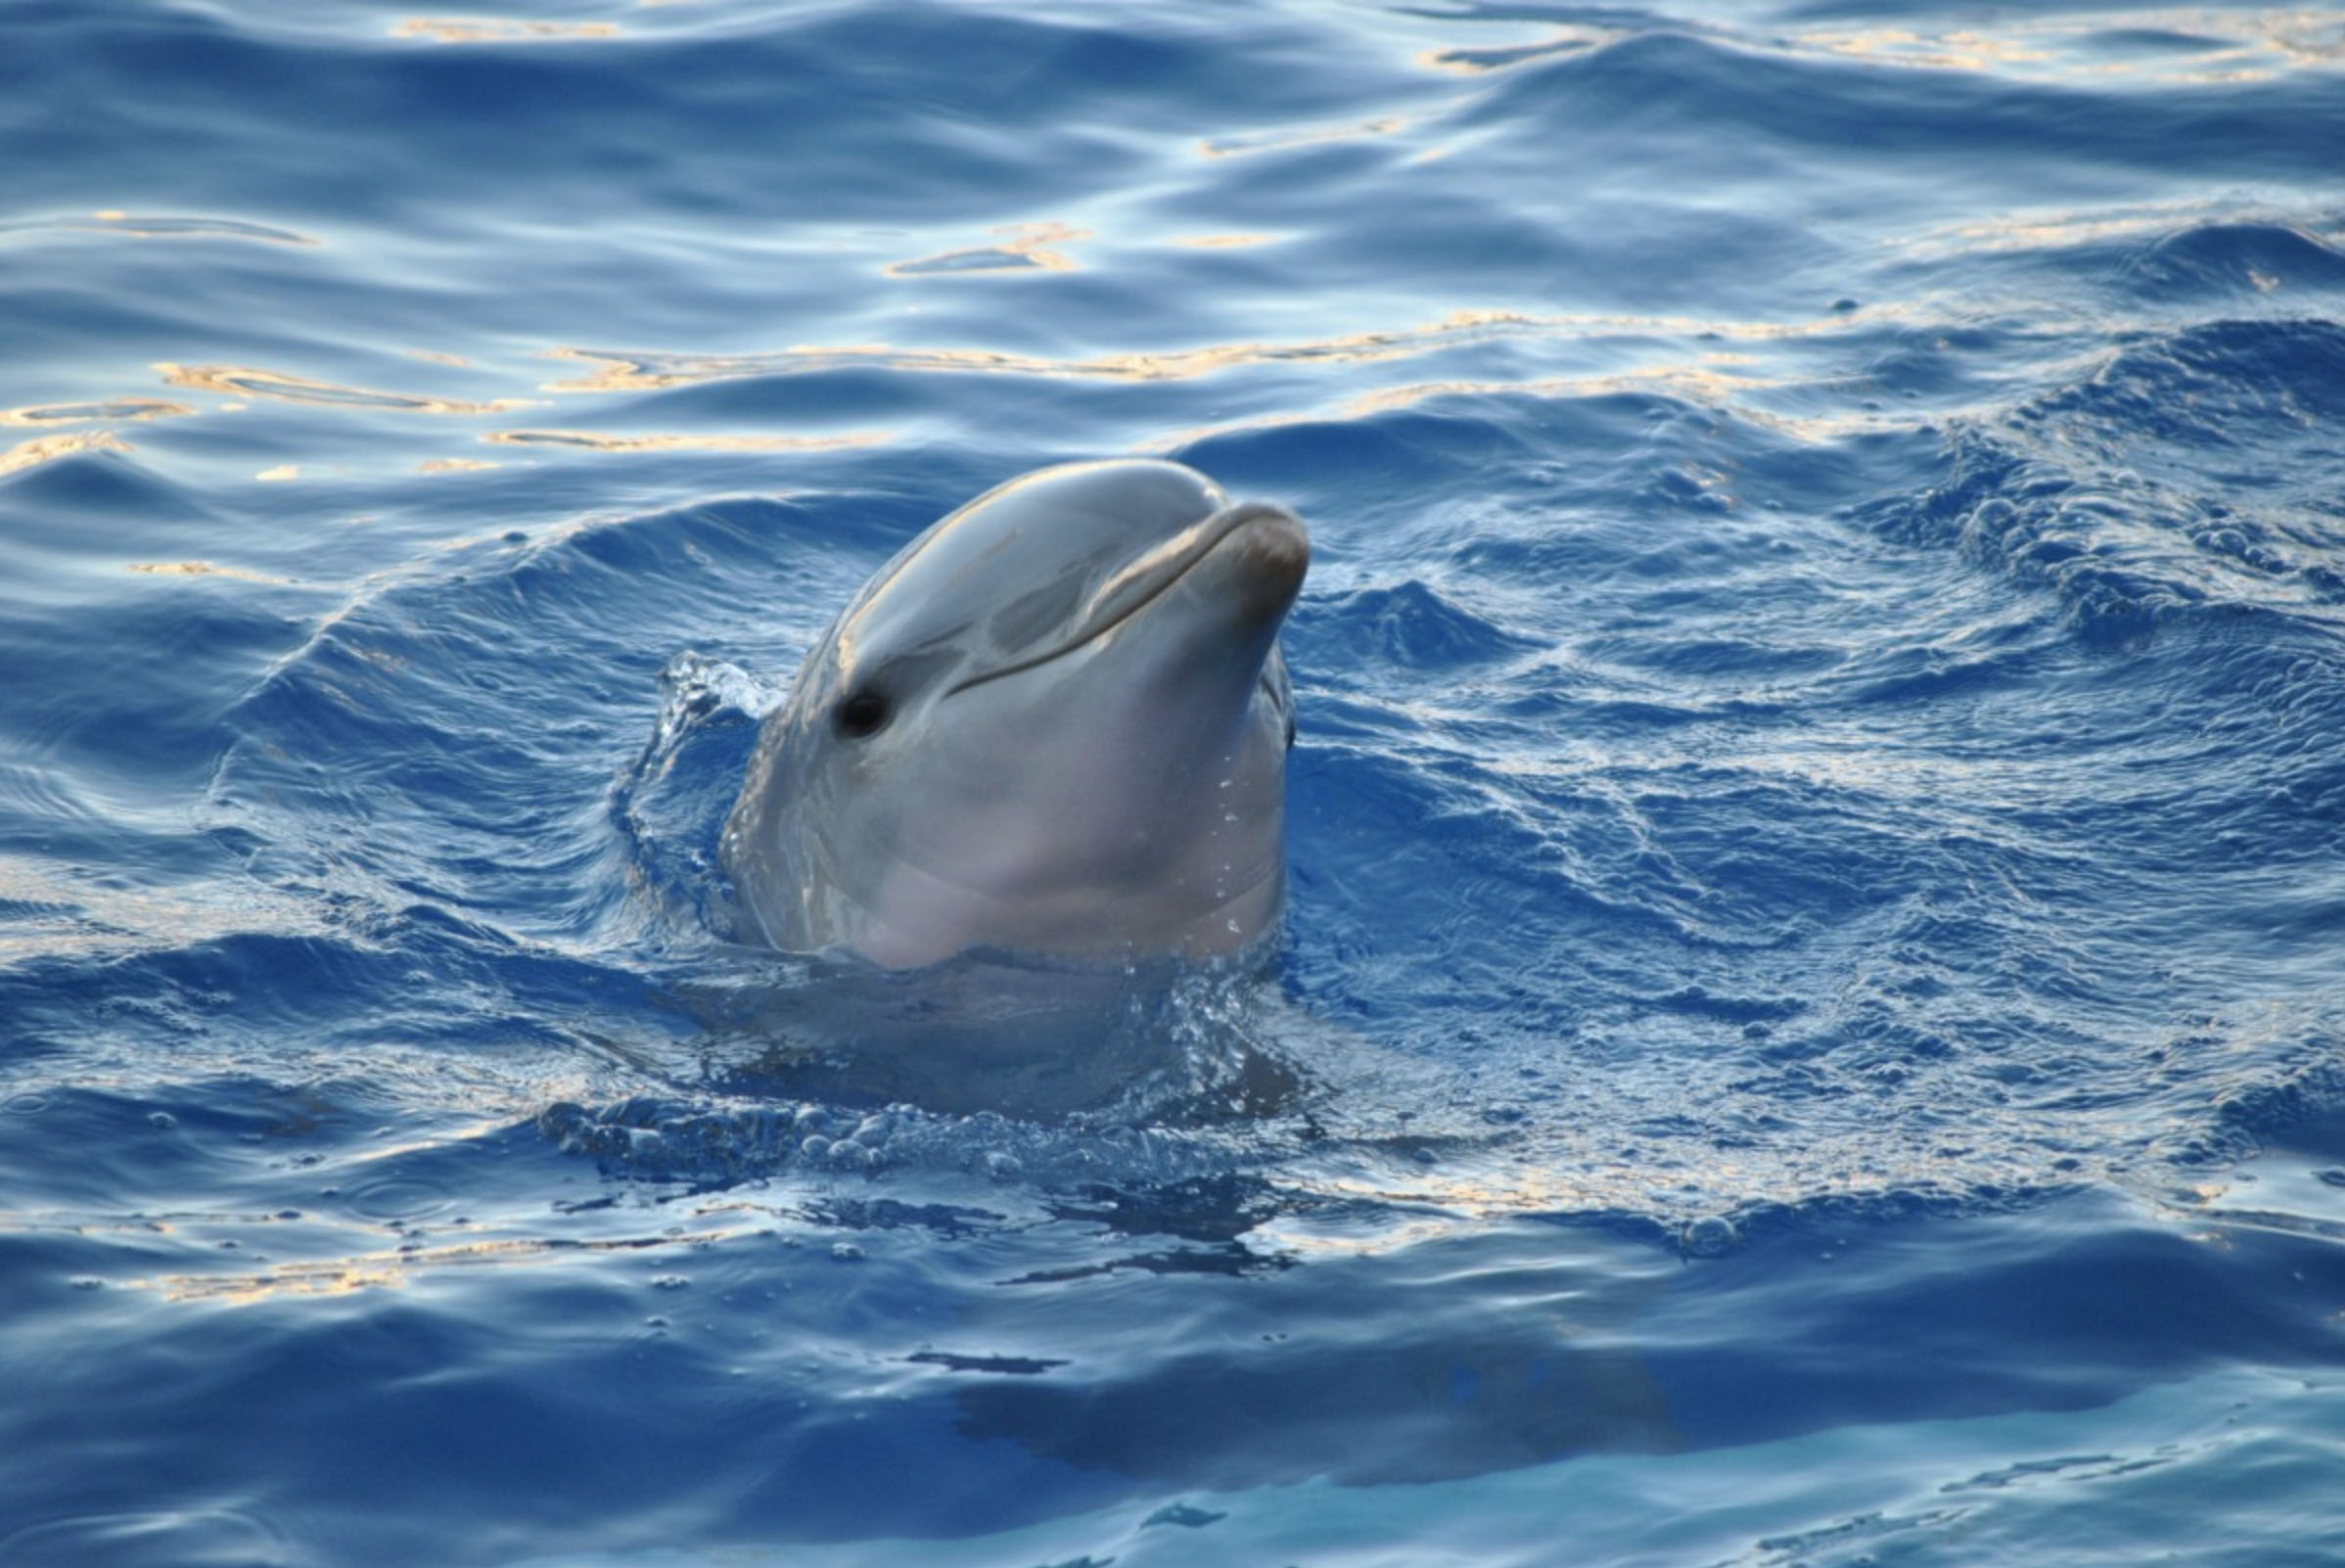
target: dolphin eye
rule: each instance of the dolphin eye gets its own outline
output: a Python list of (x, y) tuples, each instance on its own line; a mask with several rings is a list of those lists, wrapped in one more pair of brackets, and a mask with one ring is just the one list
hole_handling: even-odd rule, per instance
[(852, 693), (840, 702), (834, 712), (834, 723), (840, 734), (851, 739), (865, 739), (884, 728), (893, 715), (892, 705), (886, 696), (874, 690), (864, 689)]

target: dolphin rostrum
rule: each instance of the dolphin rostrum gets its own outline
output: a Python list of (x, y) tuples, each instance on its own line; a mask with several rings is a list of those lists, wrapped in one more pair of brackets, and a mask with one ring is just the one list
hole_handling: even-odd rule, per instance
[(1275, 923), (1283, 898), (1284, 756), (1293, 736), (1292, 696), (1275, 639), (1309, 566), (1308, 531), (1291, 512), (1263, 502), (1234, 502), (1199, 473), (1171, 461), (1118, 460), (1049, 467), (995, 487), (934, 525), (879, 571), (827, 628), (764, 728), (723, 834), (723, 856), (747, 935), (795, 953), (851, 953), (893, 970), (920, 967), (972, 951), (1107, 964), (1246, 953)]

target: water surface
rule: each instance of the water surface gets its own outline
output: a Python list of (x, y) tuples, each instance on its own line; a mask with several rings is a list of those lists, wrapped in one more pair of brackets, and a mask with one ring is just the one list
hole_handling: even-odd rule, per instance
[[(29, 0), (0, 60), (0, 1559), (33, 1564), (1387, 1563), (2322, 1562), (2342, 1535), (2345, 817), (2345, 18), (2267, 7), (1199, 5), (583, 4), (439, 17), (380, 5)], [(1285, 640), (1299, 694), (1288, 934), (1264, 983), (1189, 990), (1155, 1019), (1176, 1059), (1102, 1112), (1033, 1118), (761, 1074), (760, 1034), (814, 1003), (799, 971), (725, 946), (714, 842), (760, 713), (837, 605), (922, 525), (989, 484), (1046, 461), (1167, 453), (1310, 520), (1316, 559)], [(1233, 1038), (1295, 1069), (1293, 1091), (1217, 1099)]]

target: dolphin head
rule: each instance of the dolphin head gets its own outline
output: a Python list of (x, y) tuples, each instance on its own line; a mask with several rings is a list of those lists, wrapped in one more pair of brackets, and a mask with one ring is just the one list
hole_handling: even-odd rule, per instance
[(837, 618), (807, 659), (786, 703), (768, 718), (724, 835), (723, 855), (746, 925), (784, 950), (851, 952), (892, 969), (921, 966), (975, 949), (1100, 962), (1244, 951), (1274, 923), (1283, 896), (1283, 774), (1292, 705), (1275, 638), (1308, 569), (1308, 533), (1292, 513), (1261, 502), (1234, 503), (1201, 474), (1168, 461), (1111, 461), (1047, 468), (995, 488), (939, 522), (883, 568)]

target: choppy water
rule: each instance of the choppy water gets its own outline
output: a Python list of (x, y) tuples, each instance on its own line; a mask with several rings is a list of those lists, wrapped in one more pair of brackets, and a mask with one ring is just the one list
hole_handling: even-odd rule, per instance
[[(0, 1560), (5, 1563), (2331, 1563), (2345, 1499), (2345, 13), (2261, 7), (1082, 5), (547, 4), (443, 18), (367, 2), (19, 0), (0, 19)], [(716, 941), (714, 842), (759, 710), (851, 589), (927, 520), (1026, 467), (1125, 451), (1170, 452), (1312, 522), (1316, 561), (1285, 641), (1299, 690), (1289, 935), (1266, 985), (1200, 986), (1135, 1025), (1178, 1049), (1106, 1110), (1050, 1118), (866, 1098), (763, 1073), (760, 1045), (812, 992)], [(1236, 1038), (1301, 1081), (1253, 1096), (1220, 1070)]]

